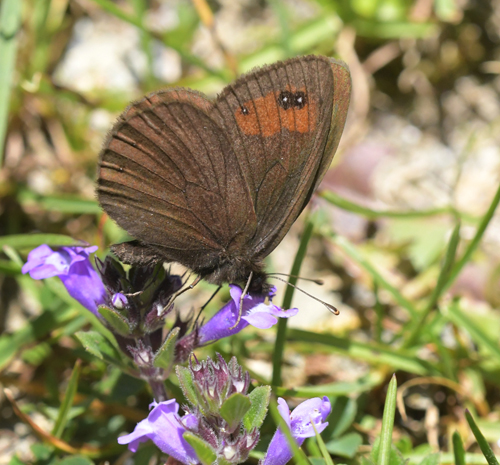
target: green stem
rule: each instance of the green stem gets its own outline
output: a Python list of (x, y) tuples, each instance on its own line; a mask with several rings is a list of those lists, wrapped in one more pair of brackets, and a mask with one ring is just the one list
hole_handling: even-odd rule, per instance
[[(281, 386), (282, 382), (281, 371), (283, 360), (283, 355), (286, 338), (287, 326), (287, 319), (281, 317), (278, 322), (276, 339), (273, 357), (273, 369), (272, 382), (273, 386)], [(288, 283), (295, 285), (297, 281), (296, 277), (300, 272), (301, 266), (306, 253), (308, 243), (312, 235), (315, 223), (316, 215), (312, 214), (308, 219), (305, 226), (301, 240), (291, 271)], [(285, 310), (291, 307), (294, 290), (293, 286), (287, 286), (282, 306)]]
[(455, 265), (452, 269), (444, 286), (443, 291), (447, 290), (453, 283), (464, 267), (468, 262), (472, 254), (476, 249), (480, 242), (491, 220), (500, 201), (500, 184), (486, 213), (483, 217), (479, 225), (475, 235), (462, 257)]

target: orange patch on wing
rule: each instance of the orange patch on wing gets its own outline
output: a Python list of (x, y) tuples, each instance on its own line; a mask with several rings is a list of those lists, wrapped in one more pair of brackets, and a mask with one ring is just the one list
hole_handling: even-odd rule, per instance
[[(303, 92), (307, 102), (299, 108), (295, 106), (286, 109), (278, 104), (278, 99), (284, 91), (275, 91), (270, 92), (263, 97), (247, 101), (239, 108), (235, 112), (236, 121), (241, 130), (247, 135), (257, 135), (261, 134), (265, 137), (270, 137), (280, 132), (283, 128), (293, 132), (306, 133), (315, 129), (317, 117), (317, 107), (316, 103), (310, 96), (305, 94), (305, 89), (300, 89), (299, 92)], [(288, 89), (288, 85), (285, 91), (293, 93), (297, 92), (296, 88)]]

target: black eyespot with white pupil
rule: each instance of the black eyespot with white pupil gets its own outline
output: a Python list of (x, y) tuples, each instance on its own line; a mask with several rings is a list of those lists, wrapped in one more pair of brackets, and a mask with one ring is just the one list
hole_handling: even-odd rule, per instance
[(305, 92), (299, 91), (294, 94), (294, 106), (299, 109), (303, 108), (306, 105), (307, 101)]
[(247, 109), (245, 106), (241, 106), (241, 113), (244, 115), (248, 115), (249, 113), (248, 107)]
[(292, 108), (302, 109), (307, 103), (306, 93), (299, 91), (293, 93), (289, 91), (282, 91), (279, 95), (277, 100), (277, 104), (285, 110)]

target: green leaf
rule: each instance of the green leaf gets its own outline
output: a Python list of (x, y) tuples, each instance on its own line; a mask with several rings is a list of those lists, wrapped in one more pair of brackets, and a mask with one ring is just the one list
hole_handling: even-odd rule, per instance
[(198, 401), (195, 387), (193, 378), (191, 373), (189, 369), (185, 367), (178, 365), (176, 368), (176, 373), (181, 387), (185, 397), (190, 403), (194, 405), (198, 405)]
[(479, 445), (481, 450), (489, 465), (500, 465), (487, 441), (477, 426), (473, 418), (468, 409), (466, 409), (465, 414), (466, 419)]
[(250, 400), (251, 404), (250, 408), (243, 419), (243, 424), (247, 431), (251, 431), (254, 428), (260, 428), (266, 416), (270, 399), (271, 391), (271, 386), (259, 386), (252, 391), (248, 396)]
[(8, 463), (8, 465), (26, 465), (26, 463), (25, 461), (21, 461), (17, 456), (18, 455), (14, 455), (10, 460)]
[(336, 352), (344, 354), (356, 359), (363, 360), (372, 363), (376, 366), (387, 365), (395, 369), (401, 369), (407, 372), (422, 375), (427, 375), (431, 374), (436, 375), (441, 374), (436, 366), (414, 355), (408, 350), (400, 350), (372, 342), (359, 342), (350, 337), (340, 337), (328, 334), (324, 334), (294, 329), (288, 329), (288, 340), (292, 340), (311, 343), (328, 345)]
[(38, 461), (48, 461), (54, 451), (54, 447), (50, 445), (46, 444), (38, 444), (34, 443), (30, 448), (33, 454)]
[(110, 341), (101, 334), (95, 331), (80, 331), (75, 334), (86, 350), (98, 358), (116, 366), (127, 372), (129, 371), (129, 367), (123, 362), (121, 353), (118, 352), (116, 348), (112, 345)]
[(153, 363), (155, 367), (164, 369), (170, 371), (174, 360), (175, 346), (180, 328), (175, 326), (170, 332), (162, 345), (156, 354)]
[(421, 38), (429, 37), (436, 34), (437, 28), (436, 24), (432, 23), (424, 23), (400, 21), (388, 22), (381, 22), (379, 23), (358, 18), (352, 22), (352, 24), (360, 36), (367, 37), (374, 37), (380, 39), (384, 39)]
[(183, 437), (193, 448), (196, 454), (202, 465), (212, 465), (215, 461), (217, 457), (216, 453), (210, 445), (206, 442), (197, 436), (189, 432), (184, 432)]
[(5, 236), (0, 239), (0, 248), (6, 245), (18, 250), (21, 249), (32, 249), (44, 244), (54, 247), (55, 246), (87, 246), (85, 242), (77, 240), (69, 236), (57, 234), (19, 234), (15, 235)]
[(75, 364), (67, 387), (65, 393), (63, 401), (59, 410), (57, 419), (54, 426), (52, 430), (52, 435), (60, 439), (68, 420), (68, 415), (70, 410), (73, 403), (74, 397), (77, 391), (78, 383), (79, 378), (81, 370), (81, 361), (77, 360)]
[(351, 425), (353, 423), (357, 413), (357, 403), (355, 399), (347, 397), (337, 397), (332, 406), (332, 413), (330, 416), (332, 419), (328, 429), (333, 428), (332, 437), (336, 438), (342, 435)]
[(353, 458), (362, 443), (362, 436), (356, 432), (352, 432), (345, 435), (337, 439), (331, 440), (326, 443), (326, 448), (331, 454), (339, 456), (346, 458)]
[(116, 310), (103, 305), (98, 307), (98, 311), (114, 330), (119, 334), (125, 337), (130, 337), (131, 332), (128, 320), (121, 314)]
[(55, 211), (60, 213), (75, 214), (88, 214), (97, 215), (102, 213), (102, 209), (96, 200), (83, 199), (81, 197), (69, 195), (61, 196), (45, 196), (39, 195), (27, 189), (19, 191), (18, 196), (19, 202), (23, 205), (35, 205), (39, 208), (48, 211)]
[(453, 434), (452, 438), (453, 448), (454, 459), (455, 465), (466, 465), (465, 455), (465, 451), (463, 443), (461, 438), (458, 432), (456, 430)]
[(310, 458), (309, 457), (309, 461), (311, 465), (327, 465), (327, 463), (324, 458), (314, 457)]
[[(357, 380), (352, 382), (336, 382), (318, 385), (308, 386), (303, 386), (295, 388), (273, 387), (275, 394), (282, 397), (287, 396), (299, 397), (306, 398), (328, 396), (344, 396), (368, 391), (382, 383), (385, 378), (381, 372), (373, 370), (365, 376), (361, 377)], [(292, 337), (295, 335), (294, 330), (289, 330)]]
[(225, 400), (220, 409), (220, 415), (228, 424), (230, 431), (234, 431), (242, 420), (251, 407), (251, 403), (250, 399), (246, 396), (240, 393), (234, 393), (229, 397)]
[(440, 462), (440, 454), (438, 453), (433, 453), (423, 458), (419, 465), (438, 465)]
[(389, 465), (391, 452), (392, 438), (396, 405), (397, 383), (395, 375), (393, 375), (388, 388), (383, 414), (380, 441), (380, 448), (377, 460), (377, 465)]

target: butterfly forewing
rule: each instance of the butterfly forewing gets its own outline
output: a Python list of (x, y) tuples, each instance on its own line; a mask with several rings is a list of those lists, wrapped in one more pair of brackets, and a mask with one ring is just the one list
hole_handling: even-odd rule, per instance
[(151, 104), (142, 102), (132, 106), (114, 128), (101, 155), (99, 178), (99, 198), (103, 207), (118, 224), (142, 242), (160, 249), (166, 260), (180, 261), (188, 266), (203, 265), (233, 242), (239, 231), (247, 230), (255, 220), (251, 201), (232, 148), (225, 135), (196, 101), (178, 91), (172, 91), (170, 95), (163, 93), (161, 98)]
[(250, 245), (256, 254), (267, 255), (282, 239), (305, 205), (305, 197), (309, 198), (323, 157), (330, 163), (332, 157), (323, 153), (327, 142), (325, 136), (330, 129), (333, 107), (333, 76), (330, 63), (327, 59), (311, 56), (291, 60), (266, 67), (244, 76), (224, 90), (210, 113), (225, 130), (233, 144), (235, 153), (243, 168), (243, 172), (251, 193), (258, 222), (257, 234), (250, 239)]

